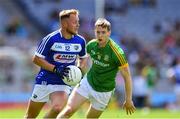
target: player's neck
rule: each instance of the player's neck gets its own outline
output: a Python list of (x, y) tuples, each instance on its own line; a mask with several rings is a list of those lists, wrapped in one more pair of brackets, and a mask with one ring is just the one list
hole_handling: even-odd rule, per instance
[(74, 36), (73, 35), (68, 33), (68, 32), (65, 31), (67, 30), (60, 29), (60, 33), (61, 32), (63, 37), (66, 39), (70, 39)]

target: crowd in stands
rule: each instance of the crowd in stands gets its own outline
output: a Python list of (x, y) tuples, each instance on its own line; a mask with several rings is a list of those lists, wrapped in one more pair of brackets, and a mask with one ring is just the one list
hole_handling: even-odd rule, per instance
[[(132, 72), (132, 76), (134, 87), (133, 91), (135, 104), (138, 107), (150, 107), (154, 106), (152, 99), (153, 94), (158, 92), (163, 93), (169, 93), (175, 95), (175, 100), (167, 99), (166, 101), (165, 99), (161, 101), (158, 106), (168, 107), (166, 108), (172, 107), (175, 109), (180, 109), (180, 99), (178, 99), (180, 92), (180, 19), (168, 20), (170, 19), (164, 19), (164, 21), (156, 22), (152, 27), (154, 31), (154, 35), (161, 34), (158, 41), (154, 42), (149, 41), (140, 39), (127, 31), (123, 33), (112, 34), (112, 36), (117, 43), (124, 49), (127, 55), (130, 65)], [(37, 33), (38, 31), (33, 29), (29, 29), (30, 21), (22, 20), (16, 17), (11, 17), (11, 20), (1, 29), (0, 38), (0, 50), (4, 47), (8, 46), (18, 48), (27, 58), (25, 59), (31, 59), (35, 48), (34, 47), (42, 37), (44, 34)], [(107, 0), (106, 0), (105, 9), (106, 16), (109, 17), (109, 14), (116, 14), (122, 17), (126, 14), (128, 14), (128, 8), (134, 5), (138, 7), (138, 2), (141, 3), (140, 6), (146, 6), (153, 7), (158, 6), (155, 0), (140, 0), (144, 2), (140, 2), (137, 0), (129, 0), (129, 2), (122, 0), (120, 5), (115, 2)], [(2, 67), (0, 68), (0, 73), (4, 73), (6, 75), (0, 75), (0, 82), (3, 82), (3, 85), (8, 84), (13, 82), (11, 70), (11, 67), (14, 66), (11, 60), (4, 61), (2, 53), (0, 56), (0, 62)], [(94, 37), (93, 32), (93, 28), (94, 18), (89, 19), (84, 16), (82, 16), (80, 20), (80, 24), (81, 24), (79, 33), (86, 38), (87, 42)], [(27, 77), (23, 78), (22, 85), (24, 90), (30, 93), (31, 89), (30, 87), (33, 81), (33, 76), (37, 68), (32, 65), (31, 60), (25, 60), (25, 69), (21, 70), (28, 70), (25, 73)], [(58, 9), (53, 9), (50, 13), (46, 15), (51, 21), (46, 24), (50, 31), (58, 29), (59, 25), (58, 16), (59, 12)], [(117, 97), (123, 96), (122, 94), (123, 90), (122, 85), (123, 83), (120, 75), (118, 75), (117, 82), (117, 87), (116, 91)], [(50, 0), (33, 0), (35, 4), (39, 4), (47, 2), (49, 4)], [(53, 2), (59, 3), (64, 2), (63, 0), (57, 0)], [(114, 25), (118, 24), (113, 21), (112, 30)], [(120, 102), (120, 107), (122, 101), (118, 101)], [(109, 4), (111, 2), (114, 4)], [(3, 66), (7, 68), (2, 68)]]

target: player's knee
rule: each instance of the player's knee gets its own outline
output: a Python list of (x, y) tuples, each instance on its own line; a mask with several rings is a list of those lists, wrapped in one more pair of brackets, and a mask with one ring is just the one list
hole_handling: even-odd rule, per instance
[(62, 107), (64, 106), (57, 104), (52, 106), (52, 110), (55, 112), (59, 112), (64, 108)]

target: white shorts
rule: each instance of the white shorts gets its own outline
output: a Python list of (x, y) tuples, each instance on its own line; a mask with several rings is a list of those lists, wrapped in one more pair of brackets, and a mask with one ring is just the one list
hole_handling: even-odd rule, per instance
[(90, 85), (87, 80), (87, 79), (86, 75), (81, 81), (79, 87), (78, 85), (74, 88), (78, 88), (75, 90), (81, 95), (89, 100), (91, 104), (94, 109), (102, 111), (105, 110), (105, 109), (107, 106), (110, 100), (113, 93), (113, 91), (107, 92), (98, 92), (93, 89)]
[(67, 93), (69, 95), (71, 91), (71, 87), (70, 87), (66, 85), (42, 85), (36, 84), (34, 87), (33, 94), (32, 92), (31, 100), (35, 102), (48, 102), (49, 100), (49, 94), (53, 92), (59, 91), (63, 91)]

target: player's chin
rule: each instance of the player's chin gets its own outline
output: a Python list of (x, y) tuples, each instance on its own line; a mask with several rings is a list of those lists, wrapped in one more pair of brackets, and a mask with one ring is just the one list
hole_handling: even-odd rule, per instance
[(72, 33), (74, 34), (72, 35), (77, 35), (78, 33), (78, 31), (76, 31)]
[(98, 39), (99, 42), (103, 41), (101, 40), (103, 39)]
[(75, 34), (78, 34), (78, 28), (77, 28), (74, 30)]

